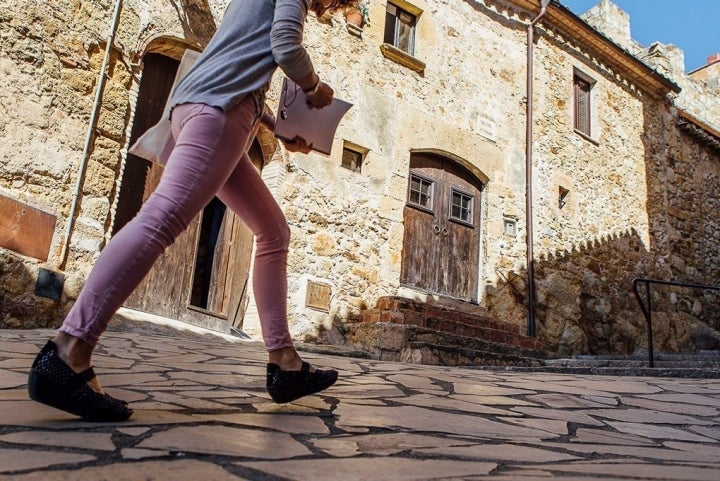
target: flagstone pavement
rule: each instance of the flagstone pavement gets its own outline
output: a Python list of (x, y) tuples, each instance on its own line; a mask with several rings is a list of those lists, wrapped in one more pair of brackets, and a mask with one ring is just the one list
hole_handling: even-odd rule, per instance
[(664, 480), (720, 480), (720, 379), (700, 379), (582, 376), (415, 365), (303, 352), (303, 356), (316, 365), (339, 369), (340, 381), (324, 393), (284, 405), (273, 404), (265, 390), (265, 354), (261, 344), (205, 333), (128, 325), (116, 325), (105, 334), (93, 358), (100, 380), (110, 394), (129, 401), (136, 414), (125, 423), (89, 423), (27, 399), (27, 370), (40, 347), (55, 333), (51, 330), (0, 330), (0, 479), (7, 481), (69, 480), (158, 481), (303, 480), (324, 481), (389, 480), (505, 480), (509, 481)]

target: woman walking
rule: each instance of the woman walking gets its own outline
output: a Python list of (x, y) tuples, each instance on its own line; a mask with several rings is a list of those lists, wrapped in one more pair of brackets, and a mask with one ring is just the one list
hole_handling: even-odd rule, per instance
[[(310, 10), (318, 17), (353, 4), (357, 0), (232, 0), (215, 35), (186, 76), (178, 83), (170, 98), (170, 117), (175, 145), (158, 186), (136, 216), (113, 237), (99, 257), (84, 287), (53, 340), (48, 342), (34, 361), (29, 378), (29, 394), (32, 399), (90, 420), (103, 421), (127, 420), (133, 414), (127, 403), (104, 394), (91, 366), (92, 353), (112, 317), (149, 271), (155, 261), (215, 195), (243, 220), (257, 236), (253, 285), (265, 346), (268, 352), (267, 388), (274, 402), (283, 403), (326, 389), (337, 380), (337, 371), (315, 369), (301, 359), (293, 346), (287, 323), (287, 283), (286, 266), (290, 230), (281, 210), (249, 159), (247, 152), (263, 115), (265, 94), (274, 72), (279, 68), (305, 91), (310, 107), (323, 108), (332, 103), (334, 90), (319, 79), (302, 42), (305, 19)], [(289, 151), (308, 153), (311, 149), (302, 138), (284, 144)]]

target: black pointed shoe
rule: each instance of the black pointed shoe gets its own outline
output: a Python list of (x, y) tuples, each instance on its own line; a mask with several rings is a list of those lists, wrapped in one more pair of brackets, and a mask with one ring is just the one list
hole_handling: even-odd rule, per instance
[(301, 397), (319, 392), (333, 385), (336, 381), (339, 373), (335, 370), (323, 370), (317, 369), (313, 372), (310, 372), (310, 366), (307, 362), (303, 362), (301, 370), (297, 371), (287, 371), (281, 370), (277, 364), (267, 363), (267, 389), (272, 399), (277, 403), (286, 403), (291, 402)]
[(105, 394), (100, 394), (88, 386), (87, 382), (94, 378), (95, 374), (92, 367), (80, 373), (76, 373), (58, 356), (56, 344), (52, 341), (48, 341), (34, 361), (29, 377), (28, 386), (29, 397), (33, 400), (78, 416), (88, 421), (105, 422), (125, 421), (132, 415), (133, 411), (127, 407), (127, 403)]

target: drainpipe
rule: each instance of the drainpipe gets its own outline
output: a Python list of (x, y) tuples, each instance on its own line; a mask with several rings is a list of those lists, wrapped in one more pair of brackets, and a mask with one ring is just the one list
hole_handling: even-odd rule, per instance
[(100, 111), (100, 106), (104, 90), (106, 79), (106, 71), (115, 37), (122, 5), (122, 0), (116, 0), (112, 21), (110, 25), (110, 31), (106, 45), (105, 53), (98, 80), (93, 108), (85, 140), (83, 155), (78, 171), (77, 179), (64, 237), (64, 243), (60, 258), (58, 262), (58, 269), (63, 270), (67, 261), (71, 236), (74, 227), (76, 214), (78, 209), (78, 204), (90, 155), (90, 150), (92, 145)]
[(533, 123), (533, 62), (534, 30), (536, 24), (544, 15), (550, 0), (541, 0), (541, 9), (539, 13), (530, 23), (527, 30), (527, 73), (526, 130), (526, 206), (527, 278), (528, 294), (527, 307), (528, 311), (527, 324), (527, 336), (536, 336), (535, 327), (535, 295), (534, 272), (533, 233), (533, 219), (532, 194), (533, 182), (532, 171), (533, 133), (532, 129)]

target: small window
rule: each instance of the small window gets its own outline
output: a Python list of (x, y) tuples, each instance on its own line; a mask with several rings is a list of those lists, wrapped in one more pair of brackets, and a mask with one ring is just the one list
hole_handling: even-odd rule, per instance
[(570, 192), (569, 190), (561, 186), (559, 188), (559, 198), (558, 196), (559, 208), (562, 209), (567, 203), (567, 198)]
[(428, 179), (419, 176), (415, 174), (411, 175), (409, 190), (409, 198), (408, 200), (409, 204), (420, 207), (427, 210), (432, 210), (433, 204), (433, 192), (434, 182)]
[(591, 95), (592, 83), (576, 74), (573, 81), (574, 85), (574, 129), (579, 132), (587, 136), (591, 136)]
[(517, 232), (517, 220), (509, 217), (505, 217), (503, 221), (503, 234), (510, 236), (515, 237)]
[(354, 172), (361, 172), (361, 170), (363, 159), (363, 153), (357, 151), (344, 146), (342, 156), (341, 166), (350, 170)]
[(473, 223), (474, 196), (462, 192), (452, 188), (451, 197), (450, 219), (472, 225)]
[(415, 31), (417, 16), (389, 2), (387, 5), (384, 42), (391, 45), (404, 52), (410, 55), (414, 55)]

